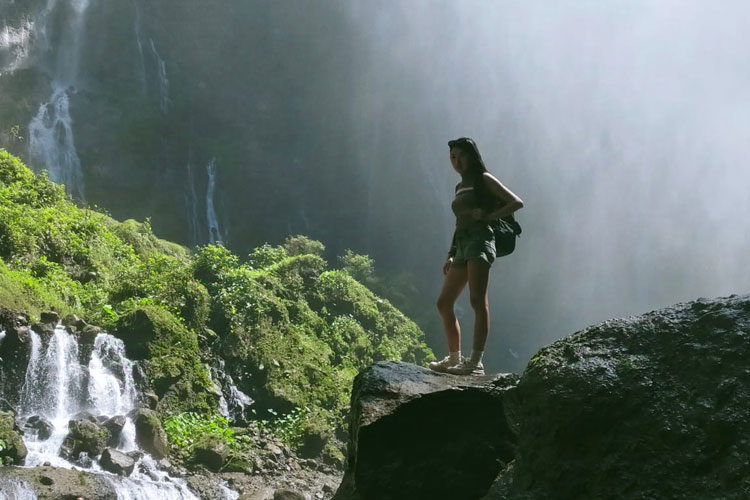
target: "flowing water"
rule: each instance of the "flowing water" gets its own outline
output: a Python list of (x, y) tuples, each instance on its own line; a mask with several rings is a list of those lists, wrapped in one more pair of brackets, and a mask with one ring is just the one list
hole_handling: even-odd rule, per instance
[(208, 184), (206, 200), (207, 218), (209, 233), (209, 240), (211, 244), (219, 243), (223, 243), (224, 239), (217, 218), (214, 203), (216, 176), (216, 159), (212, 157), (207, 166)]
[[(39, 415), (49, 420), (53, 427), (52, 435), (44, 441), (33, 432), (27, 432), (23, 438), (28, 450), (25, 467), (32, 467), (48, 463), (57, 467), (83, 469), (90, 473), (102, 475), (110, 482), (119, 500), (161, 499), (166, 500), (198, 500), (181, 479), (171, 478), (166, 472), (160, 470), (154, 459), (145, 452), (137, 462), (133, 473), (127, 478), (104, 472), (94, 458), (91, 462), (82, 461), (75, 464), (60, 456), (61, 445), (68, 433), (68, 422), (83, 410), (95, 416), (127, 415), (135, 408), (136, 390), (133, 378), (133, 362), (126, 357), (123, 341), (103, 332), (96, 337), (90, 358), (86, 364), (79, 362), (80, 348), (76, 338), (63, 327), (58, 325), (51, 337), (45, 340), (36, 332), (30, 331), (31, 350), (17, 415), (24, 417)], [(2, 489), (0, 500), (35, 498), (34, 494), (22, 481), (6, 477), (0, 478)], [(117, 449), (123, 452), (140, 451), (135, 441), (135, 428), (131, 418), (127, 417)], [(239, 495), (224, 487), (226, 499), (233, 499)]]

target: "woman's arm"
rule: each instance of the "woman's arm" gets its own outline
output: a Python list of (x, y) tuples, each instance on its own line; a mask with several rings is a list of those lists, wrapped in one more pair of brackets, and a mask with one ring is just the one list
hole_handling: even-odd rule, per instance
[(489, 193), (499, 199), (503, 202), (503, 206), (495, 211), (483, 214), (485, 219), (493, 220), (505, 217), (512, 214), (523, 207), (524, 204), (521, 198), (504, 186), (499, 180), (486, 171), (483, 175), (483, 180)]

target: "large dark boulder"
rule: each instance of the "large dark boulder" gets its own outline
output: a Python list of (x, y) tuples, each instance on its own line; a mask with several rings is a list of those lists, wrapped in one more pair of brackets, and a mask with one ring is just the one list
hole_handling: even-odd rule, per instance
[(116, 447), (119, 443), (122, 431), (126, 423), (126, 417), (119, 415), (110, 418), (105, 421), (100, 425), (109, 431), (110, 435), (107, 445), (111, 447)]
[(643, 499), (715, 499), (732, 500), (748, 499), (750, 489), (750, 299), (747, 295), (691, 302), (630, 318), (608, 321), (575, 334), (542, 350), (531, 360), (519, 383), (514, 411), (519, 433), (517, 462), (500, 480), (486, 500), (531, 500), (581, 498), (622, 500)]
[(45, 417), (36, 415), (28, 418), (24, 424), (25, 434), (30, 432), (35, 434), (41, 440), (46, 440), (51, 436), (54, 430), (53, 424)]
[(23, 465), (28, 452), (26, 447), (23, 441), (21, 432), (16, 423), (15, 414), (9, 411), (0, 411), (0, 440), (3, 444), (0, 450), (0, 465)]
[(477, 377), (463, 377), (437, 373), (415, 365), (398, 362), (379, 362), (357, 376), (353, 388), (347, 470), (334, 500), (404, 500), (478, 499), (486, 492), (502, 468), (513, 459), (515, 437), (505, 420), (505, 395), (517, 384), (517, 377), (511, 374)]
[(0, 327), (0, 330), (5, 329), (6, 333), (0, 344), (0, 393), (2, 397), (0, 401), (0, 410), (11, 410), (16, 407), (20, 399), (21, 390), (24, 384), (25, 376), (32, 349), (31, 333), (29, 327), (14, 321)]
[(166, 433), (162, 426), (158, 415), (155, 411), (141, 408), (137, 410), (134, 415), (134, 419), (136, 434), (136, 442), (142, 449), (151, 455), (157, 460), (166, 457), (168, 453), (168, 446)]
[(113, 448), (106, 448), (103, 452), (100, 459), (100, 463), (103, 469), (112, 473), (127, 477), (133, 472), (136, 461), (128, 455)]

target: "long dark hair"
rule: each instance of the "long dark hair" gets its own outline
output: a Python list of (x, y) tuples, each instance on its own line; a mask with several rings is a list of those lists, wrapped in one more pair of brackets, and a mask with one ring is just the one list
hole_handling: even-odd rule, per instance
[(491, 210), (495, 208), (499, 202), (487, 189), (483, 178), (483, 174), (488, 171), (476, 144), (473, 139), (466, 137), (462, 137), (448, 142), (449, 150), (455, 148), (465, 153), (468, 160), (465, 173), (461, 176), (468, 182), (472, 184), (479, 200), (482, 208), (486, 210)]

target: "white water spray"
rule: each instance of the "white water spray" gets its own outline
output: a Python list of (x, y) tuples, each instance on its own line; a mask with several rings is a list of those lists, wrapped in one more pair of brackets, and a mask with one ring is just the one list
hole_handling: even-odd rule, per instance
[(30, 19), (24, 19), (18, 27), (10, 26), (6, 24), (0, 31), (0, 76), (5, 72), (12, 72), (21, 67), (28, 57), (30, 41), (34, 30), (34, 21)]
[(69, 0), (71, 17), (64, 23), (65, 29), (60, 35), (59, 43), (52, 47), (49, 43), (47, 28), (48, 21), (56, 12), (57, 0), (49, 0), (48, 4), (41, 16), (39, 31), (40, 39), (45, 42), (42, 52), (49, 53), (53, 62), (50, 70), (52, 74), (52, 94), (49, 101), (40, 105), (36, 114), (29, 125), (29, 155), (34, 166), (48, 170), (51, 181), (64, 184), (69, 193), (85, 201), (83, 178), (80, 161), (76, 150), (73, 129), (73, 123), (70, 112), (69, 91), (76, 83), (79, 73), (81, 46), (89, 0)]
[[(76, 338), (63, 327), (58, 325), (51, 337), (45, 340), (37, 333), (30, 330), (31, 352), (21, 399), (17, 414), (24, 417), (39, 415), (48, 419), (53, 427), (51, 436), (44, 441), (31, 431), (23, 437), (28, 450), (25, 466), (32, 467), (49, 462), (52, 466), (65, 468), (82, 467), (61, 457), (60, 450), (68, 431), (68, 423), (82, 409), (96, 416), (126, 415), (135, 407), (136, 393), (133, 378), (133, 363), (126, 357), (124, 342), (104, 332), (96, 337), (88, 364), (89, 378), (88, 384), (84, 384), (84, 370), (79, 361), (79, 347)], [(182, 480), (175, 478), (160, 470), (151, 456), (145, 454), (138, 461), (132, 474), (126, 478), (104, 472), (96, 462), (82, 469), (89, 473), (104, 475), (116, 492), (118, 500), (129, 500), (157, 498), (167, 500), (198, 500)], [(138, 450), (135, 440), (135, 428), (131, 419), (127, 418), (117, 449), (123, 452)], [(36, 498), (20, 496), (33, 493), (19, 482), (11, 486), (19, 491), (8, 498)], [(3, 491), (16, 491), (6, 487), (3, 483)]]
[(4, 476), (0, 478), (0, 500), (37, 500), (37, 495), (28, 483), (12, 476)]

